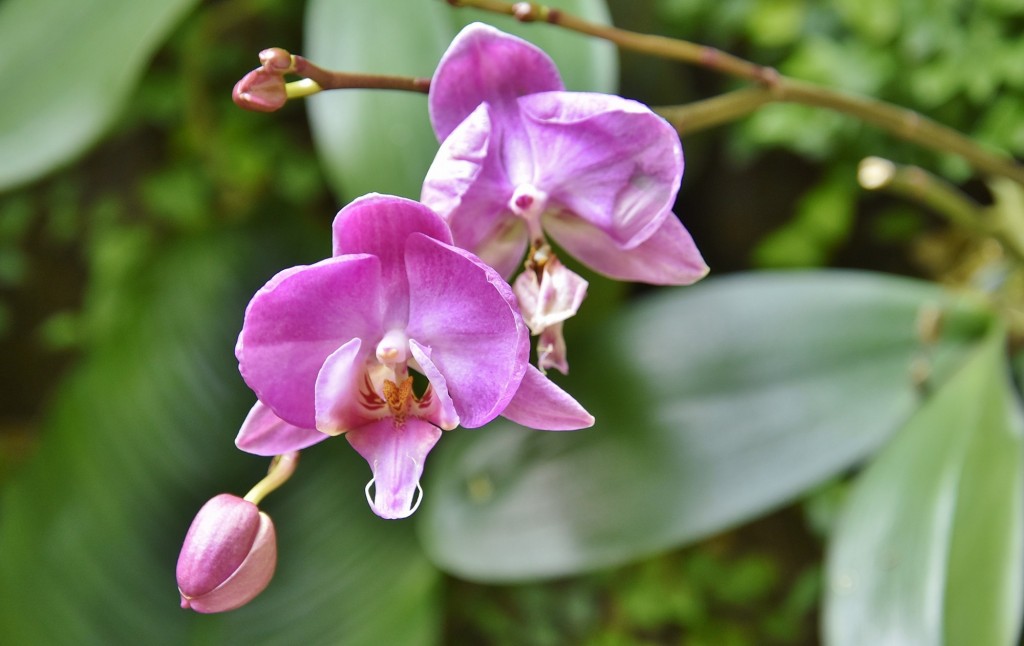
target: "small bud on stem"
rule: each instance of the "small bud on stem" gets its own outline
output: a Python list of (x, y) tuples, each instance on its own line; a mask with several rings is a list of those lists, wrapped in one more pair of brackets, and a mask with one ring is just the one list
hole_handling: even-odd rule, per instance
[[(291, 54), (282, 48), (273, 47), (261, 51), (259, 55), (261, 66), (245, 75), (234, 87), (232, 97), (236, 104), (244, 109), (255, 111), (270, 112), (280, 109), (290, 99), (306, 97), (324, 90), (341, 89), (388, 89), (428, 93), (431, 79), (420, 78), (338, 72), (324, 70), (301, 56)], [(302, 80), (286, 83), (284, 77), (287, 73), (301, 76)]]

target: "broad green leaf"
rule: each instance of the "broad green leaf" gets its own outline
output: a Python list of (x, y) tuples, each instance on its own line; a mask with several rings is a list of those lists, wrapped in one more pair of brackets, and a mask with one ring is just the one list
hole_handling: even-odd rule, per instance
[[(546, 50), (559, 65), (569, 90), (613, 91), (617, 74), (614, 51), (608, 44), (543, 25), (522, 25), (507, 17), (454, 8), (439, 0), (311, 0), (307, 3), (305, 55), (323, 67), (345, 71), (430, 77), (445, 49), (461, 27), (474, 19), (482, 20), (531, 40)], [(310, 98), (308, 108), (314, 139), (335, 192), (348, 200), (371, 191), (418, 198), (422, 181), (439, 146), (429, 124), (426, 95), (372, 90), (329, 91)], [(564, 0), (547, 4), (605, 23), (609, 17), (603, 0)]]
[(273, 230), (258, 236), (234, 229), (164, 248), (119, 291), (117, 327), (90, 349), (57, 397), (37, 455), (23, 472), (5, 484), (0, 506), (0, 641), (12, 644), (279, 644), (283, 643), (428, 644), (437, 640), (437, 573), (418, 549), (409, 524), (383, 522), (370, 513), (362, 492), (370, 471), (345, 442), (326, 442), (305, 452), (296, 475), (261, 505), (276, 522), (279, 551), (278, 572), (267, 590), (250, 605), (226, 615), (203, 616), (179, 609), (174, 572), (180, 544), (195, 513), (207, 499), (224, 490), (241, 495), (265, 473), (267, 462), (234, 449), (233, 436), (254, 398), (239, 377), (232, 350), (246, 300), (275, 271), (295, 262), (277, 250), (287, 246), (287, 231)]
[[(569, 339), (572, 374), (565, 386), (598, 418), (595, 428), (569, 433), (541, 433), (499, 423), (478, 431), (457, 430), (445, 438), (427, 468), (426, 501), (418, 513), (423, 544), (436, 564), (456, 575), (476, 580), (507, 581), (564, 575), (618, 564), (705, 537), (778, 507), (866, 457), (912, 414), (921, 401), (912, 374), (930, 366), (932, 380), (938, 383), (985, 326), (989, 316), (955, 304), (932, 284), (874, 274), (847, 272), (757, 273), (709, 280), (693, 287), (661, 291), (643, 300), (586, 339)], [(916, 320), (934, 307), (946, 310), (943, 332), (936, 343), (920, 339)]]
[(96, 141), (118, 113), (156, 49), (169, 31), (195, 4), (197, 0), (165, 0), (158, 2), (135, 2), (123, 0), (6, 0), (0, 7), (0, 85), (6, 89), (0, 108), (0, 191), (37, 178), (75, 157)]
[(1024, 423), (1017, 399), (1011, 392), (1003, 352), (1005, 336), (996, 332), (905, 426), (855, 483), (830, 545), (824, 631), (829, 644), (936, 644), (994, 646), (1015, 644), (1021, 627), (1024, 523)]

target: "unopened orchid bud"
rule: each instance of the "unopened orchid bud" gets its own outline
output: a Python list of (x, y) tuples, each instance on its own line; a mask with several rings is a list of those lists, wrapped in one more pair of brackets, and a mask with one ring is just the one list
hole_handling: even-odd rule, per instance
[(269, 69), (265, 66), (252, 70), (236, 83), (231, 96), (238, 106), (248, 110), (264, 112), (273, 112), (284, 106), (288, 99), (286, 83), (282, 72)]
[(182, 608), (188, 608), (201, 613), (217, 613), (235, 609), (249, 602), (265, 589), (272, 577), (276, 566), (276, 540), (274, 527), (270, 518), (253, 503), (231, 494), (220, 494), (209, 501), (201, 508), (188, 531), (178, 560), (176, 573)]

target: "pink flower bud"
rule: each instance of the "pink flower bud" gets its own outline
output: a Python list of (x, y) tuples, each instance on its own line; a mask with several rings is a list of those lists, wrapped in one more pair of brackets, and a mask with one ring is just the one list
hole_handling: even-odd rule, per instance
[(188, 531), (178, 560), (176, 573), (182, 608), (189, 608), (201, 613), (217, 613), (235, 609), (249, 602), (265, 589), (273, 575), (276, 564), (276, 538), (272, 520), (254, 504), (232, 494), (220, 494), (209, 501), (201, 508)]
[(282, 72), (269, 70), (265, 67), (260, 67), (246, 74), (235, 86), (232, 93), (232, 98), (238, 106), (251, 111), (268, 112), (273, 112), (284, 106), (288, 99), (285, 80)]

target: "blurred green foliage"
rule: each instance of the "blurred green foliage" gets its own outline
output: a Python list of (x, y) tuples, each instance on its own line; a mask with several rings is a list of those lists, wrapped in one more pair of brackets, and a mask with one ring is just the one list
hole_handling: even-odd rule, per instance
[[(1024, 24), (1024, 4), (1010, 0), (904, 0), (836, 0), (828, 3), (809, 0), (656, 0), (662, 32), (720, 48), (777, 69), (785, 75), (871, 96), (918, 111), (996, 148), (1024, 157), (1024, 41), (1019, 37)], [(852, 235), (857, 205), (864, 201), (853, 170), (861, 159), (871, 154), (939, 170), (958, 183), (967, 179), (971, 172), (960, 158), (937, 155), (906, 144), (848, 117), (806, 106), (777, 104), (768, 106), (730, 128), (727, 148), (734, 158), (749, 164), (771, 150), (787, 150), (828, 171), (812, 173), (810, 185), (800, 188), (801, 197), (792, 218), (758, 243), (753, 262), (762, 267), (826, 266)], [(906, 212), (888, 206), (877, 218), (889, 236), (904, 230), (903, 241), (922, 229), (921, 217), (909, 230), (884, 224), (890, 217), (906, 223)], [(714, 83), (721, 92), (733, 84), (723, 77)]]

